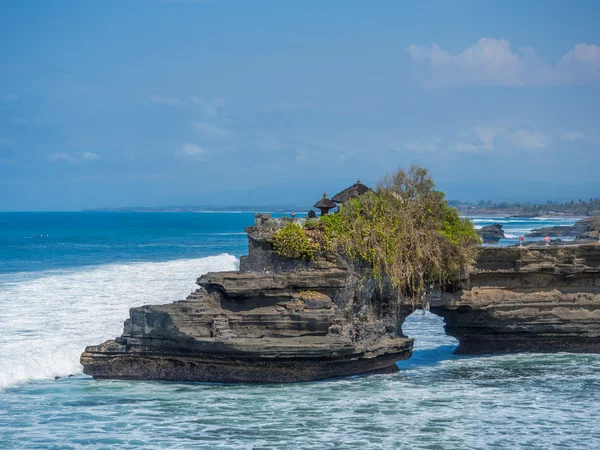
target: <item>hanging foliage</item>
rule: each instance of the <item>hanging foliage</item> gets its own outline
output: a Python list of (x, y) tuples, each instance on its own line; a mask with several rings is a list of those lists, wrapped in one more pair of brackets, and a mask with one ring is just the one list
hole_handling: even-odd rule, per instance
[(429, 285), (456, 280), (467, 266), (474, 262), (480, 240), (471, 221), (459, 217), (458, 212), (448, 204), (443, 193), (435, 189), (435, 185), (427, 170), (414, 165), (409, 171), (400, 170), (383, 178), (379, 183), (375, 192), (367, 192), (344, 203), (336, 214), (321, 217), (318, 221), (311, 221), (303, 228), (298, 225), (287, 226), (275, 233), (275, 251), (282, 256), (311, 258), (320, 253), (336, 248), (343, 251), (350, 259), (366, 262), (372, 269), (374, 278), (381, 282), (385, 277), (404, 296), (422, 297)]

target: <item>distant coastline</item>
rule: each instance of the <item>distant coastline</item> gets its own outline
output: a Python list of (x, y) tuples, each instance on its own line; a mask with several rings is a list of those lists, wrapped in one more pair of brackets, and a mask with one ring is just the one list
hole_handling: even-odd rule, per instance
[[(278, 205), (271, 206), (267, 205), (249, 206), (235, 205), (222, 207), (212, 206), (171, 206), (149, 207), (109, 207), (84, 209), (80, 212), (125, 212), (148, 213), (168, 212), (171, 213), (187, 213), (191, 212), (206, 213), (256, 213), (260, 212), (281, 213), (289, 213), (294, 212), (299, 215), (306, 214), (312, 208), (305, 206), (298, 206), (294, 207)], [(521, 218), (581, 218), (592, 215), (599, 215), (595, 211), (592, 213), (552, 211), (528, 212), (517, 209), (487, 208), (472, 207), (466, 208), (457, 208), (462, 217), (498, 217)]]
[(521, 219), (544, 218), (569, 218), (580, 219), (588, 216), (585, 214), (581, 214), (561, 212), (551, 212), (529, 213), (525, 213), (517, 211), (494, 209), (481, 209), (478, 208), (470, 210), (459, 210), (461, 216), (470, 218), (487, 217), (510, 218)]
[(306, 214), (310, 208), (303, 206), (293, 207), (277, 205), (249, 206), (229, 206), (225, 207), (211, 206), (172, 206), (150, 207), (112, 207), (84, 209), (80, 212), (184, 212), (221, 213), (225, 212), (238, 213), (271, 212), (278, 213), (295, 212), (299, 214)]
[(494, 216), (519, 218), (554, 217), (573, 217), (600, 216), (600, 198), (591, 198), (588, 200), (581, 200), (562, 203), (549, 201), (543, 204), (516, 203), (481, 201), (476, 204), (457, 200), (450, 200), (449, 204), (459, 210), (462, 215), (467, 216)]

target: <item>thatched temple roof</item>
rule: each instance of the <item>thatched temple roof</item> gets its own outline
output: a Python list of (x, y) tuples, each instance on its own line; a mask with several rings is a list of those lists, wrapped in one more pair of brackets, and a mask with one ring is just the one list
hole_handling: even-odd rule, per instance
[(324, 193), (322, 198), (314, 205), (315, 208), (319, 208), (328, 209), (334, 208), (338, 205), (331, 200), (327, 198), (327, 193)]
[(356, 183), (349, 187), (332, 197), (332, 201), (338, 203), (343, 203), (347, 201), (352, 198), (356, 197), (365, 193), (371, 190), (370, 188), (360, 182), (359, 178)]

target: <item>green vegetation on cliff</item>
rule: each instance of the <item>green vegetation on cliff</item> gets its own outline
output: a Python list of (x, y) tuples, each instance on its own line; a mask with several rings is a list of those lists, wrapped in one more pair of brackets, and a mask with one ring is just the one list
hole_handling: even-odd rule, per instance
[(274, 251), (284, 257), (313, 259), (316, 255), (334, 249), (341, 250), (352, 260), (365, 262), (372, 267), (374, 277), (380, 281), (386, 278), (404, 295), (422, 296), (429, 285), (451, 281), (457, 278), (463, 270), (473, 262), (477, 252), (479, 238), (471, 222), (467, 219), (460, 218), (457, 211), (448, 205), (443, 192), (436, 190), (433, 180), (425, 169), (413, 165), (409, 171), (400, 170), (382, 179), (374, 192), (368, 192), (341, 205), (338, 212), (307, 223), (305, 227), (289, 225), (277, 231), (274, 236)]

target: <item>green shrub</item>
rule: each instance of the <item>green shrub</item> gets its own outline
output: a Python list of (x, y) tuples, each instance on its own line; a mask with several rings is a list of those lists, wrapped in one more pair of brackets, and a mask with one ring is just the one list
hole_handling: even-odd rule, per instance
[(374, 278), (381, 280), (386, 276), (401, 295), (423, 296), (429, 285), (457, 280), (465, 268), (474, 262), (479, 242), (479, 238), (471, 221), (460, 218), (457, 211), (448, 205), (443, 192), (436, 190), (433, 180), (425, 169), (413, 165), (409, 171), (399, 170), (380, 181), (376, 192), (369, 192), (346, 203), (339, 210), (339, 224), (336, 229), (336, 238), (350, 258), (364, 260), (372, 266)]
[(313, 240), (308, 237), (303, 227), (295, 223), (291, 223), (276, 231), (273, 236), (273, 246), (275, 253), (286, 258), (299, 259), (314, 259), (318, 246)]
[(321, 253), (337, 249), (346, 254), (350, 259), (365, 262), (372, 268), (373, 276), (381, 282), (387, 278), (401, 295), (422, 298), (430, 285), (456, 281), (467, 267), (474, 263), (480, 241), (472, 222), (460, 218), (458, 212), (448, 204), (443, 192), (436, 190), (433, 180), (425, 169), (413, 165), (409, 171), (400, 170), (386, 177), (378, 184), (376, 192), (368, 192), (341, 205), (338, 212), (307, 223), (304, 228), (298, 225), (288, 225), (275, 233), (274, 248), (276, 253), (289, 258), (302, 258), (311, 259)]

